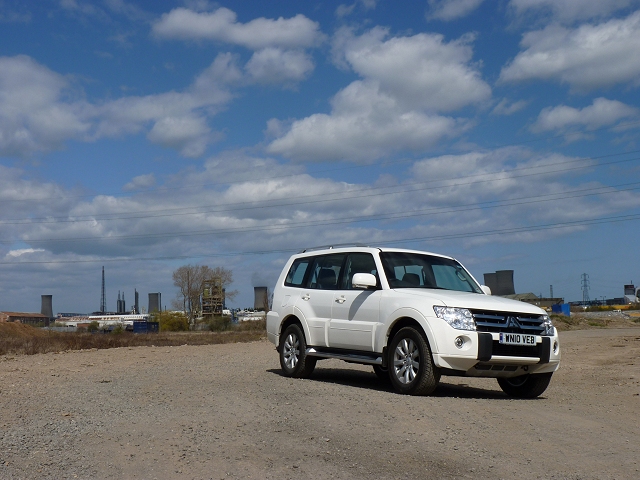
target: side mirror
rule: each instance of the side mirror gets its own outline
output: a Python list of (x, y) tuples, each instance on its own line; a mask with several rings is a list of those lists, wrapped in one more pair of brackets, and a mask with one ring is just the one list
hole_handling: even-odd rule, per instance
[(483, 292), (487, 295), (492, 295), (491, 288), (485, 285), (481, 285), (481, 288)]
[(355, 273), (352, 279), (352, 287), (355, 289), (364, 289), (375, 288), (377, 285), (376, 277), (372, 274), (368, 273)]

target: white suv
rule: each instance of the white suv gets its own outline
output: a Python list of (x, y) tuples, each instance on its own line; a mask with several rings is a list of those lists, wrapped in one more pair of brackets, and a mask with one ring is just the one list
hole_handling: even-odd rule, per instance
[(311, 376), (318, 359), (335, 358), (354, 363), (370, 364), (380, 378), (389, 379), (396, 391), (403, 394), (428, 395), (435, 390), (441, 375), (455, 375), (496, 378), (503, 391), (512, 397), (533, 398), (543, 394), (560, 362), (560, 350), (557, 332), (544, 310), (526, 303), (492, 296), (488, 287), (480, 285), (464, 267), (451, 257), (411, 250), (354, 246), (307, 250), (292, 256), (285, 266), (274, 289), (273, 308), (267, 315), (267, 334), (279, 353), (281, 367), (286, 376), (304, 378)]

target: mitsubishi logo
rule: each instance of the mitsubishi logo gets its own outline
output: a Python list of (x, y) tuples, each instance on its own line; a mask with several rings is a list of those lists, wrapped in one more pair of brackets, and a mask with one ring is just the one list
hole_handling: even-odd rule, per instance
[(520, 329), (522, 328), (518, 321), (516, 317), (510, 316), (507, 319), (506, 328), (513, 328)]

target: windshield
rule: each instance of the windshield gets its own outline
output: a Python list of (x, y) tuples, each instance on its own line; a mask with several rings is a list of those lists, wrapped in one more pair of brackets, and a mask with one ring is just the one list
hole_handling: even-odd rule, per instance
[(390, 288), (419, 288), (442, 289), (466, 292), (483, 293), (478, 285), (464, 268), (456, 261), (440, 257), (423, 254), (399, 252), (381, 252), (380, 257)]

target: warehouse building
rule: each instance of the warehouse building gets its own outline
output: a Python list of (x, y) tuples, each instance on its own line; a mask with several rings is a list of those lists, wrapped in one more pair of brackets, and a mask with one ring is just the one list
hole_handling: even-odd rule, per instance
[(0, 322), (17, 322), (25, 324), (34, 325), (43, 325), (48, 326), (50, 318), (47, 316), (40, 313), (16, 312), (0, 312)]

